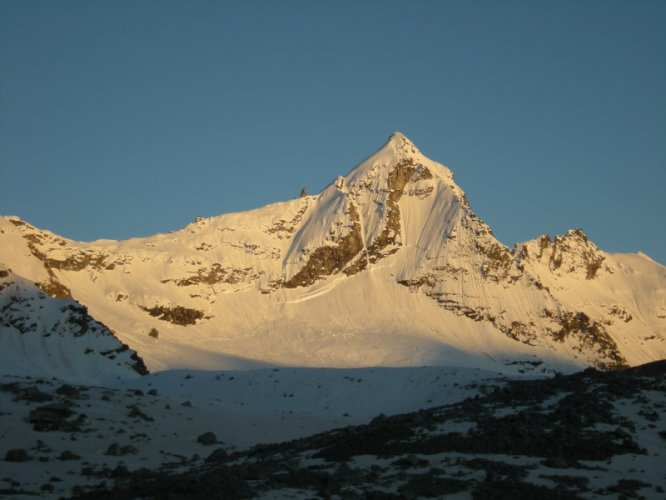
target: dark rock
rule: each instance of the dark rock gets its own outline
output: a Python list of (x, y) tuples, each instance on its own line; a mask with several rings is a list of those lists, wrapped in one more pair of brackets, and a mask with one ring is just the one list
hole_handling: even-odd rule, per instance
[(86, 466), (82, 468), (80, 474), (85, 477), (89, 477), (94, 475), (94, 471), (93, 467), (89, 466)]
[(460, 492), (468, 488), (468, 483), (462, 480), (449, 478), (434, 477), (429, 474), (423, 474), (411, 477), (404, 485), (400, 487), (399, 491), (402, 496), (408, 498), (428, 498), (441, 497)]
[(476, 488), (472, 491), (472, 498), (475, 500), (484, 500), (488, 499), (499, 500), (532, 499), (533, 500), (575, 500), (579, 498), (575, 494), (561, 490), (552, 490), (544, 486), (508, 479), (487, 481), (478, 484)]
[(589, 478), (582, 476), (558, 475), (540, 475), (540, 477), (546, 478), (559, 484), (566, 487), (573, 488), (580, 490), (586, 490), (589, 482)]
[(108, 446), (106, 451), (104, 453), (105, 455), (114, 456), (119, 456), (120, 454), (120, 447), (118, 443), (112, 443), (112, 444)]
[(125, 445), (120, 448), (120, 453), (119, 453), (121, 456), (138, 454), (139, 450), (134, 446), (130, 445)]
[(68, 397), (73, 398), (77, 398), (81, 395), (78, 389), (72, 386), (67, 384), (63, 384), (55, 391), (59, 394)]
[(552, 468), (566, 468), (570, 467), (569, 462), (561, 457), (555, 457), (544, 460), (542, 463), (544, 466)]
[(205, 461), (207, 463), (220, 462), (224, 462), (228, 457), (228, 453), (222, 448), (218, 448), (209, 454)]
[(624, 494), (633, 493), (640, 489), (645, 488), (651, 487), (651, 485), (641, 481), (633, 479), (621, 479), (614, 485), (610, 486), (605, 490), (609, 493), (617, 493)]
[(158, 319), (182, 326), (194, 325), (196, 322), (204, 317), (203, 311), (198, 310), (181, 306), (170, 307), (166, 306), (157, 305), (151, 308), (142, 307), (142, 309)]
[(29, 461), (30, 457), (26, 449), (18, 448), (16, 449), (11, 449), (6, 452), (5, 457), (5, 461), (12, 462), (22, 462)]
[(138, 454), (138, 449), (131, 445), (120, 446), (118, 443), (112, 443), (107, 449), (104, 454), (111, 456), (123, 456), (131, 454)]
[(34, 430), (39, 431), (46, 431), (65, 430), (68, 417), (74, 413), (66, 403), (53, 403), (47, 405), (41, 406), (34, 409), (29, 413), (28, 420), (33, 426)]
[(31, 387), (33, 386), (22, 389), (15, 399), (20, 400), (34, 402), (42, 402), (49, 401), (53, 400), (53, 396), (49, 394), (42, 391), (36, 387)]
[(423, 467), (428, 465), (430, 463), (426, 460), (421, 459), (413, 454), (410, 454), (397, 460), (391, 464), (401, 468), (410, 468)]
[(81, 459), (81, 456), (69, 450), (64, 450), (59, 456), (60, 461), (77, 460)]
[(527, 476), (528, 472), (529, 466), (523, 466), (515, 465), (503, 462), (479, 458), (474, 458), (474, 459), (463, 462), (466, 467), (477, 470), (486, 470), (486, 477), (491, 477), (495, 479), (498, 479), (502, 477), (508, 477), (514, 479), (522, 479)]
[(139, 418), (143, 420), (151, 422), (154, 421), (154, 418), (144, 413), (138, 406), (134, 405), (131, 405), (129, 413), (128, 411), (128, 416), (132, 418)]
[(129, 471), (125, 465), (121, 464), (118, 464), (112, 471), (110, 475), (113, 478), (118, 478), (125, 477), (129, 475)]
[(130, 445), (132, 444), (128, 444), (120, 448), (120, 454), (124, 456), (125, 455), (135, 455), (139, 453), (139, 449), (135, 446)]
[[(293, 276), (282, 285), (287, 288), (293, 288), (310, 285), (319, 279), (344, 269), (364, 248), (363, 237), (361, 233), (360, 217), (354, 204), (350, 203), (347, 213), (349, 226), (351, 231), (337, 240), (335, 246), (325, 245), (316, 249), (309, 255), (307, 263)], [(355, 274), (367, 266), (367, 252), (364, 252), (359, 262), (347, 269), (347, 274)]]
[(218, 442), (215, 434), (211, 432), (205, 432), (197, 437), (197, 442), (205, 446), (207, 446), (215, 444)]

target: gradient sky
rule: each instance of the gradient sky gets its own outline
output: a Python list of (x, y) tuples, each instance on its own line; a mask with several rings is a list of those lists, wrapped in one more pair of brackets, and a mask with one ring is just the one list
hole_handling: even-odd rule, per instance
[(254, 208), (297, 196), (303, 186), (313, 195), (382, 145), (392, 131), (401, 130), (429, 157), (451, 167), (476, 212), (506, 245), (580, 226), (606, 252), (643, 252), (666, 264), (666, 1), (494, 1), (134, 1), (0, 0), (0, 215), (16, 214), (37, 226), (74, 239), (125, 238), (178, 229), (195, 218)]

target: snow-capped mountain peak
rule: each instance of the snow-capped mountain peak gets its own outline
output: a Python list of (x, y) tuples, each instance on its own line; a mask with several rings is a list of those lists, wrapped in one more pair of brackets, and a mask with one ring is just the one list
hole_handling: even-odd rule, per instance
[(534, 359), (534, 365), (616, 367), (666, 357), (666, 268), (644, 258), (605, 254), (576, 229), (559, 238), (542, 237), (511, 249), (497, 240), (488, 226), (475, 215), (449, 169), (425, 156), (403, 135), (395, 132), (381, 148), (319, 193), (249, 211), (197, 220), (180, 231), (125, 241), (74, 242), (34, 227), (17, 218), (0, 218), (0, 260), (51, 295), (76, 299), (141, 355), (152, 370), (179, 367), (216, 368), (242, 365), (248, 361), (305, 366), (344, 366), (450, 364), (496, 368), (505, 359)]
[(413, 142), (400, 132), (396, 131), (390, 135), (387, 144), (398, 154), (403, 154), (420, 155), (420, 152)]
[[(413, 174), (415, 170), (423, 176), (434, 176), (445, 180), (448, 186), (454, 184), (451, 171), (446, 167), (427, 158), (416, 146), (413, 142), (400, 132), (394, 132), (383, 146), (359, 164), (345, 177), (346, 185), (358, 182), (367, 186), (367, 182), (363, 183), (360, 179), (379, 177), (382, 173), (385, 180), (388, 174), (398, 166), (407, 173)], [(385, 188), (391, 189), (394, 188), (385, 184)], [(462, 195), (460, 188), (456, 186), (457, 190)]]

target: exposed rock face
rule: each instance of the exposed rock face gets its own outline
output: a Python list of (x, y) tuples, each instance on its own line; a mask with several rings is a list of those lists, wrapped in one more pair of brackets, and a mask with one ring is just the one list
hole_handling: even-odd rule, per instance
[[(406, 158), (399, 161), (392, 170), (388, 174), (387, 184), (388, 196), (386, 200), (386, 209), (385, 224), (384, 228), (379, 236), (375, 238), (368, 250), (370, 263), (374, 263), (385, 255), (384, 250), (388, 247), (401, 243), (401, 225), (400, 208), (398, 203), (403, 195), (404, 189), (414, 174), (416, 168), (414, 160), (410, 158)], [(393, 248), (389, 253), (394, 253), (399, 248)]]
[(555, 274), (561, 276), (565, 275), (577, 277), (583, 277), (588, 280), (594, 279), (602, 271), (613, 272), (612, 268), (604, 264), (605, 257), (598, 247), (589, 241), (587, 237), (581, 229), (570, 230), (563, 236), (556, 236), (551, 240), (548, 235), (543, 235), (537, 239), (517, 246), (516, 255), (521, 263), (528, 263), (533, 262), (547, 265), (548, 269)]
[(171, 307), (158, 305), (153, 307), (144, 307), (142, 308), (152, 316), (164, 321), (183, 326), (192, 325), (196, 324), (196, 322), (204, 317), (203, 311), (201, 311), (181, 306), (175, 306)]
[[(597, 352), (601, 361), (596, 364), (597, 368), (608, 369), (627, 368), (626, 359), (621, 355), (615, 342), (608, 334), (602, 324), (593, 320), (583, 312), (574, 313), (566, 312), (561, 312), (558, 317), (558, 322), (561, 327), (558, 331), (549, 331), (557, 341), (562, 342), (569, 337), (574, 337), (578, 344), (575, 348), (581, 353), (589, 350)], [(552, 318), (552, 312), (545, 310), (544, 315)]]
[(9, 221), (24, 232), (23, 236), (31, 253), (42, 263), (48, 275), (48, 279), (41, 282), (36, 283), (38, 287), (48, 294), (55, 298), (66, 299), (72, 299), (71, 291), (57, 279), (55, 271), (80, 271), (90, 267), (98, 270), (103, 268), (112, 269), (116, 266), (116, 262), (105, 264), (108, 255), (92, 250), (69, 252), (66, 258), (62, 259), (51, 258), (41, 250), (45, 245), (52, 248), (55, 246), (65, 249), (69, 248), (67, 241), (50, 233), (39, 231), (32, 226), (18, 219), (9, 219)]
[[(336, 242), (334, 246), (323, 246), (316, 249), (311, 253), (305, 266), (291, 278), (283, 283), (283, 287), (290, 288), (310, 285), (320, 278), (342, 270), (363, 248), (363, 244), (360, 231), (359, 216), (354, 205), (350, 204), (348, 212), (350, 231)], [(366, 265), (364, 260), (351, 269), (363, 269)], [(353, 271), (346, 274), (354, 274)]]
[(259, 274), (250, 267), (242, 269), (238, 269), (231, 267), (224, 267), (219, 263), (215, 263), (209, 268), (201, 268), (197, 270), (197, 274), (193, 276), (184, 279), (162, 280), (163, 283), (174, 282), (179, 286), (191, 286), (200, 284), (213, 285), (220, 283), (233, 284), (255, 280), (259, 278)]

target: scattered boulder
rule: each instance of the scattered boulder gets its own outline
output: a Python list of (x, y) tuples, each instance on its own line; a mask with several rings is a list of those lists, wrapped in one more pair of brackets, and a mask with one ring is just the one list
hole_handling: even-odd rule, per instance
[(42, 402), (52, 400), (53, 396), (40, 390), (34, 386), (24, 387), (20, 384), (16, 382), (11, 382), (13, 383), (0, 384), (0, 391), (14, 394), (14, 401), (23, 401)]
[(138, 449), (131, 445), (120, 446), (118, 443), (112, 443), (107, 449), (104, 454), (111, 456), (123, 456), (133, 454), (138, 454)]
[(129, 410), (128, 416), (132, 418), (139, 418), (150, 422), (154, 421), (154, 418), (146, 414), (140, 409), (135, 405), (131, 405), (130, 408), (130, 412)]
[(80, 395), (80, 390), (68, 384), (62, 384), (56, 391), (57, 394), (67, 397), (77, 399)]
[(215, 434), (211, 432), (205, 432), (197, 437), (197, 442), (205, 446), (207, 446), (215, 444), (218, 442)]
[(15, 449), (11, 449), (6, 452), (5, 457), (5, 461), (12, 462), (25, 462), (30, 460), (30, 457), (26, 449), (21, 448), (17, 448)]
[(33, 429), (37, 431), (47, 431), (64, 430), (63, 427), (66, 427), (67, 419), (74, 413), (66, 403), (57, 402), (38, 407), (30, 411), (28, 421), (33, 425)]
[(64, 461), (74, 460), (78, 460), (81, 459), (81, 456), (69, 450), (64, 450), (59, 456), (59, 460)]

